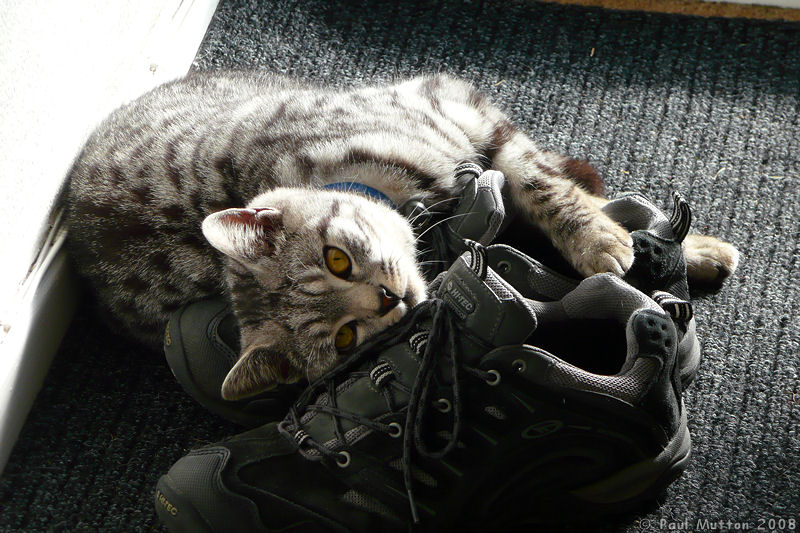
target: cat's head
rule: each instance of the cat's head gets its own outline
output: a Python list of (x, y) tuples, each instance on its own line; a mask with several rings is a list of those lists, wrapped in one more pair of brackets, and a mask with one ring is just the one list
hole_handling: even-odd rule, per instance
[(258, 196), (246, 208), (224, 210), (208, 216), (203, 223), (203, 232), (210, 243), (228, 257), (226, 277), (235, 312), (240, 324), (242, 346), (240, 358), (223, 382), (222, 394), (225, 399), (237, 399), (259, 393), (272, 384), (294, 382), (304, 377), (314, 379), (333, 367), (336, 362), (368, 338), (396, 322), (412, 307), (425, 298), (425, 283), (417, 263), (414, 237), (410, 225), (399, 213), (373, 200), (354, 194), (324, 190), (280, 188)]

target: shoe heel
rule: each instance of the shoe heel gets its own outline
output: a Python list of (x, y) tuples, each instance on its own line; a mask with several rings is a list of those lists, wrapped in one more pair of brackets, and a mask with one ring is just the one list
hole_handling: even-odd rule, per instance
[(181, 494), (176, 488), (168, 475), (163, 475), (158, 481), (155, 492), (155, 507), (158, 517), (171, 533), (187, 533), (191, 532), (204, 533), (213, 533), (213, 529)]

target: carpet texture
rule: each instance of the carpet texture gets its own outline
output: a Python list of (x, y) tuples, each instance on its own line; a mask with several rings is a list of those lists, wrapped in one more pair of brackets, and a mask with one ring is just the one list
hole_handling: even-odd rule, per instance
[[(768, 528), (770, 519), (797, 519), (800, 506), (800, 387), (798, 383), (800, 304), (800, 26), (784, 23), (617, 12), (570, 6), (504, 0), (429, 2), (254, 1), (222, 2), (195, 62), (195, 68), (255, 67), (343, 85), (382, 81), (423, 72), (445, 70), (473, 80), (505, 108), (543, 147), (590, 159), (605, 175), (610, 193), (639, 190), (665, 206), (671, 189), (682, 191), (695, 208), (695, 231), (716, 235), (735, 243), (743, 254), (739, 272), (718, 292), (695, 293), (697, 320), (704, 344), (704, 359), (697, 380), (685, 396), (695, 453), (688, 469), (657, 503), (636, 513), (591, 524), (590, 531), (659, 531), (661, 519), (698, 530), (697, 521), (742, 523)], [(135, 531), (159, 529), (152, 508), (152, 489), (158, 477), (189, 448), (237, 431), (193, 403), (176, 384), (160, 354), (149, 354), (112, 334), (85, 310), (74, 321), (0, 482), (0, 531)]]

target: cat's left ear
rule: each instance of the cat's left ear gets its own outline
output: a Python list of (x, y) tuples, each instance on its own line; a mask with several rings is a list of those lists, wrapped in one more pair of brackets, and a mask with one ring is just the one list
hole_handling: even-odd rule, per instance
[(279, 210), (272, 208), (231, 208), (211, 214), (203, 221), (202, 228), (203, 234), (212, 246), (227, 255), (237, 260), (245, 262), (255, 262), (261, 257), (272, 254), (275, 249), (275, 242), (283, 229), (282, 214)]

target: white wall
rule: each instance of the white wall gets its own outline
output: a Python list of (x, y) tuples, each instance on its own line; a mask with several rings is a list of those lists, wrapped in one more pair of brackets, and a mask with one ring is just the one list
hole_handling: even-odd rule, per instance
[[(0, 165), (0, 384), (0, 471), (4, 466), (10, 450), (49, 365), (52, 356), (71, 317), (75, 294), (66, 275), (64, 257), (57, 252), (64, 235), (50, 225), (52, 207), (73, 159), (97, 123), (114, 108), (158, 84), (186, 73), (216, 8), (217, 0), (82, 0), (78, 2), (57, 0), (2, 1), (0, 12)], [(50, 246), (32, 268), (45, 238)]]

